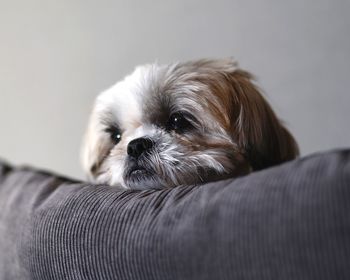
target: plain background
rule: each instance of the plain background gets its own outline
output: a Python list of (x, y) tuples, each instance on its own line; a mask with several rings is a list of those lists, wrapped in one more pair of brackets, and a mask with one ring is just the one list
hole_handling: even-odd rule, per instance
[(350, 94), (348, 88), (350, 76), (350, 0), (286, 1), (274, 0), (216, 1), (200, 0), (162, 1), (128, 1), (14, 0), (8, 1), (0, 0), (0, 157), (15, 163), (26, 163), (75, 177), (82, 177), (79, 161), (80, 146), (89, 113), (95, 96), (133, 70), (135, 65), (157, 61), (161, 63), (207, 57), (235, 57), (242, 67), (255, 74), (268, 99), (278, 114), (286, 123), (298, 141), (303, 155), (334, 148), (350, 146)]

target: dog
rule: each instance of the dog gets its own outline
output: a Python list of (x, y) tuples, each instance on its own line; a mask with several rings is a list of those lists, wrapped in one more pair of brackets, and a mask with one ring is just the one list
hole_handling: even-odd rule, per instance
[(168, 188), (181, 185), (185, 186), (245, 175), (253, 171), (270, 167), (293, 159), (298, 156), (298, 146), (293, 137), (277, 117), (271, 107), (261, 94), (251, 74), (239, 68), (237, 63), (232, 59), (204, 59), (165, 65), (151, 64), (137, 67), (134, 72), (97, 97), (88, 126), (82, 156), (84, 169), (91, 182), (131, 189)]

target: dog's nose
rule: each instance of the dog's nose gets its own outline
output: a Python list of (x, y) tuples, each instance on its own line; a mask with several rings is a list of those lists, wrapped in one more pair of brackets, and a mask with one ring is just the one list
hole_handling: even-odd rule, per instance
[(128, 144), (127, 151), (128, 155), (136, 159), (140, 157), (144, 152), (152, 148), (154, 144), (154, 143), (151, 139), (141, 137), (143, 138), (138, 138), (133, 140)]

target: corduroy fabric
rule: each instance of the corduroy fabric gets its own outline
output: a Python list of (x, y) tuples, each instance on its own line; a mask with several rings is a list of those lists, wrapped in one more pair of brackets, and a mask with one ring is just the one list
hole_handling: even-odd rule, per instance
[(340, 150), (311, 156), (242, 177), (194, 187), (180, 187), (167, 190), (123, 191), (104, 186), (95, 186), (77, 182), (27, 168), (13, 168), (0, 163), (0, 280), (41, 279), (132, 279), (173, 280), (237, 279), (282, 280), (297, 279), (350, 279), (350, 150)]

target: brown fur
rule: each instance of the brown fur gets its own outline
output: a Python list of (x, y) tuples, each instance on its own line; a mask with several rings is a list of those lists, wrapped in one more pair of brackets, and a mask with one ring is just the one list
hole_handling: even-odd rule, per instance
[(298, 147), (294, 139), (290, 133), (277, 118), (271, 107), (254, 84), (252, 75), (245, 71), (241, 70), (236, 70), (232, 72), (223, 72), (209, 73), (210, 75), (203, 83), (209, 85), (212, 94), (216, 96), (220, 101), (221, 107), (217, 107), (215, 103), (208, 100), (209, 108), (214, 116), (231, 135), (245, 155), (254, 170), (258, 170), (284, 162), (295, 158), (299, 153)]

